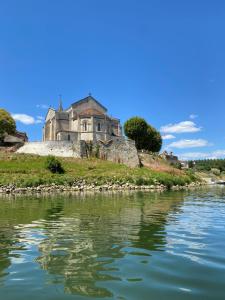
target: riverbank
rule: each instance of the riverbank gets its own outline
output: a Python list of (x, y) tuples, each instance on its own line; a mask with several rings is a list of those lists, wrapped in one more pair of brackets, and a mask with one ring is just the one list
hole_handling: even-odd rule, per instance
[(140, 189), (147, 190), (159, 190), (184, 188), (188, 186), (201, 184), (199, 178), (190, 172), (185, 172), (174, 168), (170, 168), (166, 171), (157, 171), (145, 167), (139, 168), (130, 168), (124, 165), (96, 159), (87, 159), (59, 158), (65, 170), (65, 174), (53, 174), (49, 171), (45, 169), (45, 163), (46, 157), (32, 155), (0, 153), (0, 193), (15, 193), (36, 192), (60, 191), (107, 190), (136, 190)]
[[(74, 185), (57, 185), (53, 183), (50, 185), (43, 185), (28, 187), (17, 187), (13, 185), (0, 186), (0, 194), (19, 194), (30, 193), (28, 194), (44, 193), (79, 192), (87, 192), (92, 191), (96, 192), (115, 191), (143, 190), (146, 191), (156, 191), (161, 192), (167, 190), (168, 188), (167, 186), (162, 184), (150, 185), (136, 185), (128, 183), (114, 184), (108, 183), (101, 185), (97, 185), (93, 183), (89, 184), (85, 181), (74, 182)], [(180, 190), (193, 188), (198, 187), (204, 185), (200, 182), (191, 182), (193, 183), (182, 185), (175, 185), (169, 188), (172, 190)]]

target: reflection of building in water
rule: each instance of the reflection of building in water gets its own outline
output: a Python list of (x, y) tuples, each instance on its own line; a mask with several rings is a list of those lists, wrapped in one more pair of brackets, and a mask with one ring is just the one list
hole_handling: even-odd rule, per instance
[(112, 276), (111, 270), (115, 267), (114, 262), (128, 254), (123, 248), (128, 246), (129, 247), (139, 248), (149, 256), (149, 251), (162, 249), (165, 244), (165, 238), (162, 233), (166, 219), (167, 214), (171, 207), (171, 202), (163, 203), (159, 203), (158, 198), (154, 193), (153, 199), (149, 194), (140, 194), (138, 196), (139, 201), (135, 202), (137, 194), (122, 198), (118, 195), (112, 198), (101, 201), (90, 199), (85, 199), (85, 201), (76, 201), (76, 208), (70, 209), (69, 216), (65, 206), (64, 211), (65, 215), (55, 221), (52, 220), (45, 228), (47, 237), (39, 246), (40, 255), (37, 260), (46, 271), (51, 274), (62, 275), (64, 279), (65, 292), (69, 293), (99, 297), (108, 297), (112, 296), (110, 291), (102, 287), (97, 286), (96, 283), (111, 280), (122, 280)]
[(69, 293), (77, 293), (83, 295), (95, 296), (96, 297), (111, 296), (111, 293), (104, 289), (95, 286), (96, 281), (113, 280), (113, 277), (105, 274), (100, 274), (100, 271), (107, 271), (107, 267), (108, 261), (98, 260), (101, 257), (107, 257), (113, 255), (115, 257), (122, 257), (122, 253), (119, 253), (120, 248), (111, 249), (112, 242), (110, 242), (110, 238), (106, 233), (109, 229), (105, 223), (103, 230), (102, 225), (102, 219), (97, 216), (93, 216), (91, 220), (81, 216), (80, 220), (78, 217), (64, 218), (47, 228), (47, 234), (48, 238), (39, 245), (39, 250), (42, 254), (37, 260), (41, 265), (43, 269), (47, 270), (51, 274), (64, 275), (64, 281), (65, 291)]
[[(168, 195), (141, 193), (117, 193), (110, 195), (76, 196), (57, 196), (52, 199), (48, 196), (44, 201), (34, 198), (27, 200), (15, 201), (8, 206), (7, 202), (3, 202), (0, 212), (0, 222), (1, 228), (8, 228), (2, 235), (1, 245), (4, 251), (0, 249), (0, 259), (5, 262), (0, 266), (2, 274), (6, 274), (9, 264), (15, 264), (10, 259), (14, 254), (20, 259), (26, 259), (39, 264), (41, 268), (45, 270), (48, 275), (48, 284), (60, 284), (64, 286), (65, 292), (84, 296), (103, 297), (113, 297), (112, 292), (103, 286), (105, 281), (120, 280), (125, 276), (119, 260), (125, 256), (136, 255), (136, 251), (127, 253), (139, 248), (148, 260), (152, 250), (163, 250), (165, 243), (164, 224), (171, 209), (177, 209), (178, 203), (182, 203), (182, 196), (178, 192), (168, 199)], [(27, 255), (31, 245), (35, 245), (32, 250), (33, 256)], [(12, 254), (18, 245), (18, 250)]]

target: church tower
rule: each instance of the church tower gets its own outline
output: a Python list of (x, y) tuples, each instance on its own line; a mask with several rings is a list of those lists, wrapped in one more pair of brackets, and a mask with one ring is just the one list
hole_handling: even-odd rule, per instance
[(62, 102), (62, 98), (60, 94), (59, 103), (59, 107), (58, 112), (62, 112), (63, 110)]

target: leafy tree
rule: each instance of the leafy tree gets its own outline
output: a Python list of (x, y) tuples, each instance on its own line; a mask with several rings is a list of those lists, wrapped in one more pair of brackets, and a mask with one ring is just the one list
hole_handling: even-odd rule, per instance
[(147, 122), (142, 118), (138, 117), (133, 117), (131, 118), (125, 122), (124, 126), (124, 130), (127, 137), (135, 141), (135, 142), (137, 149), (143, 149), (143, 147), (144, 139), (146, 138), (148, 126)]
[(124, 127), (124, 129), (126, 136), (135, 141), (136, 146), (138, 150), (144, 149), (153, 152), (159, 152), (161, 148), (162, 144), (162, 139), (160, 134), (155, 128), (150, 125), (142, 118), (137, 117), (133, 117), (125, 122)]
[(162, 138), (160, 133), (153, 127), (149, 125), (148, 126), (146, 139), (144, 145), (143, 144), (144, 149), (148, 150), (152, 152), (159, 152), (162, 146)]
[(189, 169), (190, 168), (194, 168), (195, 165), (193, 161), (189, 161), (188, 164)]
[(7, 134), (11, 134), (15, 133), (16, 129), (16, 124), (14, 120), (8, 112), (3, 109), (0, 109), (0, 142), (2, 142), (4, 141), (4, 137), (7, 132)]

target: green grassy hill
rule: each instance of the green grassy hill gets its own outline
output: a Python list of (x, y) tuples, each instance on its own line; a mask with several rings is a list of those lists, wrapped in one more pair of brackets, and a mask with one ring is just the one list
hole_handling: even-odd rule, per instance
[(43, 184), (49, 184), (54, 183), (58, 185), (69, 184), (73, 184), (76, 180), (85, 179), (87, 183), (95, 183), (95, 185), (100, 185), (106, 183), (132, 183), (138, 185), (152, 185), (158, 183), (166, 185), (168, 187), (175, 185), (184, 185), (198, 179), (193, 174), (182, 172), (184, 171), (177, 172), (177, 169), (171, 168), (165, 171), (153, 170), (147, 167), (137, 168), (130, 168), (124, 165), (96, 159), (86, 159), (64, 158), (60, 158), (62, 165), (65, 170), (65, 174), (53, 174), (49, 171), (45, 169), (45, 163), (46, 157), (12, 153), (12, 154), (0, 152), (0, 186), (13, 184), (18, 187), (22, 187), (37, 186)]

